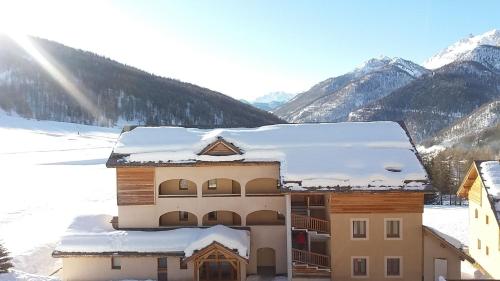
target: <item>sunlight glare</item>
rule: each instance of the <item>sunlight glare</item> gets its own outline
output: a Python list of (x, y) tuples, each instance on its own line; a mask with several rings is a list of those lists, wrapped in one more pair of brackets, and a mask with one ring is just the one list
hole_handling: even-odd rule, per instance
[(53, 59), (41, 49), (36, 47), (28, 36), (8, 31), (8, 36), (29, 54), (45, 71), (49, 73), (52, 78), (86, 111), (92, 115), (99, 123), (107, 121), (98, 109), (85, 94), (85, 91), (78, 88), (76, 84), (71, 81), (71, 79), (67, 77), (71, 75), (60, 66), (58, 66), (54, 59)]

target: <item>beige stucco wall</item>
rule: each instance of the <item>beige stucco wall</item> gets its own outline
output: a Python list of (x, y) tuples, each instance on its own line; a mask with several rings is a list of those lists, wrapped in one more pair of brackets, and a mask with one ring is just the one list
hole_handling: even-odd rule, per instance
[(286, 242), (286, 228), (284, 225), (276, 226), (269, 225), (271, 226), (251, 226), (251, 244), (249, 264), (247, 266), (247, 274), (257, 274), (257, 252), (259, 248), (271, 248), (275, 250), (276, 264), (276, 274), (287, 274), (287, 266), (286, 251), (287, 247)]
[(157, 279), (157, 262), (156, 258), (148, 257), (121, 257), (121, 269), (119, 270), (111, 269), (111, 257), (72, 257), (70, 258), (63, 258), (63, 272), (62, 276), (64, 281), (78, 281), (82, 280), (91, 281), (109, 280), (132, 279), (142, 280), (149, 279)]
[[(481, 188), (482, 196), (482, 202), (479, 204), (471, 200), (469, 202), (469, 253), (493, 278), (500, 279), (500, 236), (499, 225), (496, 219), (484, 188)], [(479, 176), (474, 183), (476, 185), (482, 185)], [(481, 239), (481, 249), (478, 249), (477, 244), (477, 239)], [(478, 219), (475, 218), (475, 210), (478, 209)], [(486, 216), (489, 216), (489, 224), (486, 224)], [(489, 255), (486, 255), (486, 247), (489, 247)]]
[[(422, 214), (418, 213), (387, 213), (383, 214), (330, 214), (332, 235), (330, 249), (331, 253), (333, 273), (332, 274), (333, 280), (359, 280), (360, 278), (351, 278), (351, 256), (368, 256), (368, 276), (367, 280), (382, 280), (387, 279), (385, 276), (385, 256), (402, 256), (402, 278), (397, 278), (391, 277), (392, 280), (406, 280), (421, 281), (422, 273), (422, 251), (423, 247), (422, 236)], [(402, 240), (384, 240), (384, 218), (402, 218)], [(369, 219), (368, 227), (368, 240), (351, 240), (351, 218), (365, 218)]]
[(424, 232), (423, 234), (424, 252), (424, 281), (434, 281), (435, 267), (435, 259), (447, 259), (447, 278), (452, 279), (461, 279), (461, 260), (458, 256), (456, 252), (446, 247), (436, 238), (429, 234)]
[[(118, 206), (119, 226), (123, 228), (151, 228), (159, 226), (159, 217), (167, 212), (176, 211), (187, 211), (195, 215), (198, 219), (198, 225), (201, 226), (203, 216), (212, 211), (231, 211), (240, 215), (242, 221), (242, 225), (245, 225), (247, 215), (253, 212), (261, 210), (271, 210), (285, 214), (285, 205), (284, 196), (258, 196), (246, 197), (244, 192), (247, 182), (259, 178), (273, 178), (278, 179), (279, 175), (279, 166), (274, 164), (267, 165), (245, 166), (218, 166), (196, 167), (164, 167), (156, 168), (155, 176), (156, 196), (156, 205), (134, 206), (130, 205), (126, 206)], [(178, 198), (174, 197), (164, 198), (159, 198), (158, 193), (158, 188), (159, 184), (169, 179), (178, 179), (180, 178), (186, 179), (195, 183), (198, 189), (197, 197)], [(240, 196), (232, 197), (202, 197), (202, 189), (203, 183), (214, 178), (229, 178), (239, 182), (242, 190)]]

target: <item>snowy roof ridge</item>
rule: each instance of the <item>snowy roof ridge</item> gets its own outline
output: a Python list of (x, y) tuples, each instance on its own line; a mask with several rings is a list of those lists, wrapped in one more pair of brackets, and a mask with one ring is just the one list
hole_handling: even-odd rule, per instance
[[(403, 187), (424, 190), (423, 185), (408, 185), (408, 182), (428, 182), (428, 177), (404, 124), (390, 121), (371, 122), (310, 123), (298, 124), (284, 124), (272, 125), (255, 128), (228, 128), (206, 129), (175, 127), (138, 127), (122, 133), (107, 163), (108, 167), (131, 166), (148, 166), (191, 165), (199, 163), (279, 163), (282, 181), (301, 181), (303, 187), (335, 187), (340, 186), (363, 187), (376, 187), (380, 189), (387, 187), (394, 189)], [(241, 149), (242, 154), (220, 156), (200, 155), (200, 151), (221, 138)]]

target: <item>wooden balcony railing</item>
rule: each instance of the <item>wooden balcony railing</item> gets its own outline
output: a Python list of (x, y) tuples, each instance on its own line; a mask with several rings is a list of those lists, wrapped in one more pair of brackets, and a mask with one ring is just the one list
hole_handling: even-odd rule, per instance
[(296, 249), (292, 249), (292, 261), (309, 265), (311, 265), (324, 268), (330, 268), (330, 260), (329, 256), (315, 253)]
[(330, 233), (329, 221), (325, 220), (296, 214), (291, 214), (291, 223), (292, 227), (301, 229), (305, 229), (315, 231), (319, 233)]

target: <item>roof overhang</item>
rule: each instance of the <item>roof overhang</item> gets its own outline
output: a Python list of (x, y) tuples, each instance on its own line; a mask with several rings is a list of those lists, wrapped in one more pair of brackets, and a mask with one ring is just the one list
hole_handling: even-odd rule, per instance
[(462, 260), (466, 260), (472, 263), (473, 265), (475, 262), (475, 260), (467, 254), (461, 249), (456, 248), (456, 247), (438, 234), (430, 228), (424, 225), (423, 226), (423, 232), (428, 234), (432, 237), (436, 239), (443, 245), (457, 254)]
[(463, 198), (467, 198), (468, 197), (468, 193), (477, 177), (479, 176), (479, 171), (475, 161), (473, 161), (460, 186), (458, 190), (457, 191), (457, 195)]

